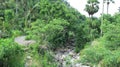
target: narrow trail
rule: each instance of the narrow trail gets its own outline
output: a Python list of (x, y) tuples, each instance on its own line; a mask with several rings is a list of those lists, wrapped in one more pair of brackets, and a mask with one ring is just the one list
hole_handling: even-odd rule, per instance
[(25, 48), (24, 49), (26, 54), (25, 65), (24, 67), (31, 67), (32, 66), (32, 62), (33, 60), (31, 56), (30, 55), (31, 52), (29, 52), (29, 48), (27, 47), (31, 44), (34, 44), (36, 42), (33, 40), (25, 40), (26, 38), (26, 36), (21, 36), (17, 37), (13, 40), (20, 45), (25, 46)]
[(16, 37), (14, 41), (20, 45), (27, 46), (34, 43), (36, 42), (33, 40), (25, 40), (26, 38), (26, 36), (18, 36), (20, 37)]
[[(58, 67), (91, 67), (89, 66), (82, 65), (82, 63), (78, 62), (80, 58), (80, 57), (79, 53), (75, 53), (74, 50), (75, 47), (73, 46), (66, 46), (68, 47), (57, 49), (54, 53), (55, 55), (54, 56), (57, 63), (58, 61), (59, 65)], [(26, 49), (28, 45), (35, 43), (35, 41), (33, 40), (25, 40), (25, 37), (27, 36), (19, 36), (21, 37), (16, 37), (14, 41), (20, 45), (26, 46)], [(26, 58), (30, 59), (30, 58), (29, 54)], [(27, 67), (26, 65), (25, 67)], [(26, 63), (27, 63), (27, 62), (26, 61)], [(29, 66), (28, 65), (28, 67), (29, 67)]]

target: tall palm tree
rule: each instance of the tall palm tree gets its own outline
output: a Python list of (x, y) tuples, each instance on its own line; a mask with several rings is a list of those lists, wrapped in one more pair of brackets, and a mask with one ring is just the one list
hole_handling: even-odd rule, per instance
[[(97, 13), (99, 9), (98, 3), (99, 4), (98, 0), (88, 0), (85, 8), (85, 11), (88, 12), (90, 19), (91, 17), (90, 23), (92, 23), (93, 14)], [(90, 30), (89, 29), (89, 34), (92, 34), (90, 36), (92, 41), (94, 39), (94, 35), (93, 35), (91, 26), (89, 26)]]
[(111, 3), (115, 3), (114, 0), (105, 0), (107, 4), (107, 15), (109, 11), (109, 4)]
[[(109, 11), (109, 4), (111, 3), (115, 3), (114, 0), (103, 0), (102, 6), (103, 4), (102, 11), (102, 15), (101, 22), (101, 26), (102, 26), (104, 18), (103, 16), (104, 12), (104, 4), (107, 3), (107, 15)], [(103, 35), (102, 31), (102, 27), (101, 30), (101, 35)]]
[(88, 0), (85, 8), (85, 11), (88, 12), (90, 18), (91, 17), (92, 19), (93, 15), (93, 14), (97, 13), (99, 9), (98, 3), (99, 4), (98, 0)]
[[(102, 14), (101, 18), (102, 16), (101, 21), (101, 26), (102, 26), (104, 18), (103, 16), (104, 14), (104, 6), (105, 0), (103, 0), (102, 5), (103, 5), (102, 8)], [(101, 27), (101, 37), (103, 33), (102, 28)]]

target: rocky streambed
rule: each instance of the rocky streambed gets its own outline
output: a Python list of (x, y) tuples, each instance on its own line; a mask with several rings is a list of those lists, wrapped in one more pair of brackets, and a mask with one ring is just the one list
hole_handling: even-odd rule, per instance
[(55, 52), (55, 58), (58, 63), (59, 61), (59, 66), (57, 67), (89, 67), (91, 66), (81, 65), (83, 64), (79, 62), (80, 58), (80, 57), (79, 53), (75, 53), (74, 51), (74, 47), (72, 46), (66, 46), (68, 47), (57, 49)]
[[(74, 50), (74, 46), (71, 46), (67, 45), (69, 46), (62, 48), (58, 49), (52, 53), (54, 53), (54, 55), (55, 61), (58, 62), (58, 67), (89, 67), (91, 66), (81, 65), (83, 64), (79, 62), (80, 58), (80, 57), (79, 53), (75, 53)], [(33, 40), (25, 40), (26, 36), (19, 36), (21, 37), (16, 37), (15, 40), (15, 42), (19, 44), (25, 46), (29, 46), (27, 45), (32, 44), (36, 42)]]

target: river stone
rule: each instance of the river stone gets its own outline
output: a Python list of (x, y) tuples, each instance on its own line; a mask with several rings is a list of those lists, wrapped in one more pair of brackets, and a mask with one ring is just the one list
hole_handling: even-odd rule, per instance
[(25, 40), (26, 38), (26, 36), (18, 36), (20, 37), (16, 37), (14, 41), (20, 45), (27, 46), (31, 44), (34, 44), (36, 42), (33, 40)]

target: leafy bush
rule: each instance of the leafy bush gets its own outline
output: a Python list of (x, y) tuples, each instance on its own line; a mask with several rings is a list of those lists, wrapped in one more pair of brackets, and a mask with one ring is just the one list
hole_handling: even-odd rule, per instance
[(14, 11), (11, 9), (8, 9), (4, 10), (4, 15), (3, 13), (4, 17), (4, 20), (1, 20), (0, 18), (0, 26), (1, 24), (0, 29), (2, 33), (1, 36), (2, 38), (6, 38), (10, 36), (11, 34), (11, 29), (13, 29), (14, 25), (13, 27), (14, 24), (13, 23)]
[[(22, 66), (24, 62), (23, 57), (24, 59), (24, 53), (23, 55), (22, 47), (13, 42), (13, 39), (8, 39), (10, 38), (6, 39), (0, 39), (0, 61), (2, 61), (1, 65), (2, 63), (2, 67), (6, 66), (9, 67), (7, 66), (12, 67), (17, 67), (15, 66), (20, 67), (24, 67)], [(19, 61), (18, 62), (18, 60), (19, 60)]]
[(75, 36), (75, 43), (76, 47), (75, 51), (78, 52), (82, 49), (84, 48), (85, 44), (95, 39), (96, 37), (97, 39), (100, 35), (100, 24), (99, 20), (98, 20), (95, 18), (94, 17), (92, 21), (88, 18), (84, 21), (81, 22), (83, 23), (79, 23), (75, 25), (75, 30), (74, 28)]
[(19, 36), (23, 33), (21, 31), (17, 30), (12, 30), (12, 36), (15, 37)]
[(41, 56), (40, 60), (42, 60), (41, 63), (42, 67), (57, 67), (57, 61), (56, 63), (53, 57), (50, 53), (51, 52), (46, 52), (44, 56)]
[(103, 36), (104, 44), (106, 47), (107, 48), (111, 50), (116, 50), (119, 46), (120, 48), (120, 41), (119, 43), (120, 39), (120, 29), (119, 31), (120, 27), (120, 24), (116, 23), (118, 24), (110, 24), (106, 26), (108, 27), (104, 29), (108, 29), (107, 30), (106, 34), (105, 32)]
[(29, 47), (29, 51), (32, 58), (33, 58), (32, 62), (33, 60), (32, 67), (57, 67), (57, 63), (54, 58), (53, 55), (53, 53), (49, 50), (47, 49), (43, 51), (45, 53), (42, 53), (39, 51), (40, 49), (38, 44), (33, 44), (35, 45), (30, 45)]
[[(58, 47), (65, 44), (66, 40), (65, 39), (67, 30), (66, 32), (66, 29), (69, 24), (66, 20), (62, 19), (54, 19), (48, 23), (44, 23), (46, 22), (43, 20), (38, 20), (35, 22), (31, 24), (31, 28), (28, 32), (30, 36), (29, 37), (31, 36), (33, 39), (37, 40), (37, 42), (41, 43), (45, 43), (49, 44), (49, 46), (54, 47), (52, 48), (57, 47)], [(50, 45), (51, 43), (53, 45)]]
[(94, 45), (94, 46), (86, 48), (81, 52), (82, 56), (82, 61), (88, 63), (93, 66), (94, 65), (100, 65), (100, 67), (119, 67), (120, 62), (119, 61), (120, 54), (118, 50), (119, 50), (120, 46), (120, 41), (119, 43), (120, 39), (120, 27), (118, 23), (114, 24), (107, 24), (106, 22), (106, 25), (103, 31), (104, 31), (104, 33), (103, 37), (99, 38), (97, 45), (95, 42), (95, 44), (93, 43), (90, 45)]
[(88, 64), (92, 66), (97, 65), (104, 57), (105, 56), (112, 54), (111, 53), (109, 49), (108, 51), (105, 47), (105, 46), (102, 45), (98, 43), (99, 44), (95, 44), (86, 48), (81, 51), (81, 61), (84, 63)]
[(115, 50), (117, 51), (113, 51), (111, 55), (105, 56), (103, 60), (100, 62), (100, 66), (103, 67), (120, 67), (120, 54), (119, 50)]

